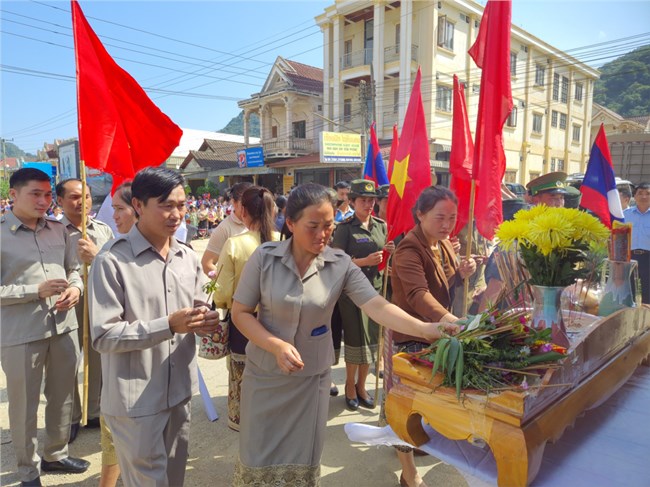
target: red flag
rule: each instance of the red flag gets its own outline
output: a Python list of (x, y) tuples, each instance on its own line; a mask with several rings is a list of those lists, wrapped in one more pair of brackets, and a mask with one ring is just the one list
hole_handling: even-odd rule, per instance
[(150, 99), (137, 82), (112, 59), (88, 23), (78, 3), (72, 0), (71, 5), (76, 62), (78, 117), (78, 126), (81, 158), (86, 165), (113, 175), (113, 189), (124, 180), (133, 178), (136, 172), (144, 167), (161, 165), (179, 144), (182, 130), (167, 117)]
[(503, 143), (502, 127), (513, 108), (511, 92), (510, 53), (511, 9), (511, 0), (489, 0), (485, 8), (476, 42), (468, 52), (482, 72), (475, 144), (475, 151), (472, 174), (477, 184), (475, 210), (475, 217), (478, 231), (486, 238), (492, 239), (497, 227), (502, 221), (502, 206), (501, 187), (506, 165)]
[(397, 124), (393, 124), (393, 137), (390, 151), (388, 167), (388, 178), (390, 182), (392, 174), (394, 163), (398, 148), (399, 140), (398, 132), (397, 128)]
[(424, 113), (421, 91), (421, 69), (418, 70), (411, 93), (391, 174), (387, 211), (388, 235), (388, 241), (392, 241), (396, 237), (409, 231), (415, 225), (412, 215), (412, 210), (422, 190), (431, 185), (431, 176), (429, 152), (429, 140)]
[(451, 236), (456, 236), (468, 222), (471, 191), (472, 168), (474, 151), (474, 146), (468, 120), (464, 90), (455, 74), (453, 78), (454, 88), (453, 111), (452, 144), (449, 164), (451, 177), (450, 188), (456, 195), (459, 200), (457, 222)]

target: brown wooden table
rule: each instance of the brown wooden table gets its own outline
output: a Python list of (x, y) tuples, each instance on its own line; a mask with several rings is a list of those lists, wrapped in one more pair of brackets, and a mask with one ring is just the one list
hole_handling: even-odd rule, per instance
[(561, 367), (544, 377), (543, 382), (549, 387), (523, 392), (508, 391), (497, 394), (487, 394), (476, 391), (464, 391), (459, 402), (454, 389), (439, 386), (441, 380), (437, 377), (432, 381), (430, 368), (411, 361), (406, 353), (393, 356), (393, 371), (401, 380), (387, 395), (386, 413), (389, 424), (400, 438), (416, 446), (426, 443), (429, 439), (422, 426), (422, 418), (438, 432), (449, 439), (488, 443), (497, 463), (498, 486), (516, 487), (529, 485), (538, 473), (546, 443), (560, 438), (564, 431), (585, 411), (602, 403), (624, 384), (634, 371), (650, 354), (650, 307), (644, 307), (625, 309), (574, 331), (570, 350)]

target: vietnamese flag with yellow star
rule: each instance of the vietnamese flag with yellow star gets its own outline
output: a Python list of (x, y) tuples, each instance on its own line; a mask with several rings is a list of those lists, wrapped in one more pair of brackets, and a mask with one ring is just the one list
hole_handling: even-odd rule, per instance
[(424, 113), (421, 90), (421, 71), (419, 67), (412, 89), (390, 178), (390, 188), (387, 207), (388, 241), (392, 241), (398, 236), (411, 230), (415, 224), (412, 214), (412, 210), (422, 190), (431, 186), (431, 176), (429, 152), (429, 140)]

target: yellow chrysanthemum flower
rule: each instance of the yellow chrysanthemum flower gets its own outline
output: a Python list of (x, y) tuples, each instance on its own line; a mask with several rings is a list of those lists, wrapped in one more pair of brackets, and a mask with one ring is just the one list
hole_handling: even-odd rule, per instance
[(526, 222), (532, 220), (538, 216), (546, 212), (550, 208), (545, 205), (538, 205), (528, 209), (519, 210), (515, 215), (513, 220), (517, 221)]
[(572, 246), (573, 225), (565, 217), (562, 212), (548, 211), (534, 219), (530, 224), (528, 235), (530, 242), (541, 250), (544, 255), (548, 255), (552, 250), (559, 249), (566, 249)]
[(515, 220), (511, 220), (502, 223), (497, 230), (496, 235), (504, 247), (511, 247), (516, 241), (524, 238), (527, 232), (528, 223), (520, 222)]

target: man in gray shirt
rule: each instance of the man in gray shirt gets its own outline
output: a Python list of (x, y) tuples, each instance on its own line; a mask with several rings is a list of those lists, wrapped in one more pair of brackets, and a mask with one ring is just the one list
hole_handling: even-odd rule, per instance
[[(73, 308), (78, 303), (83, 287), (75, 254), (75, 248), (69, 241), (64, 225), (55, 219), (46, 218), (45, 214), (52, 201), (52, 191), (49, 176), (38, 169), (24, 168), (15, 172), (10, 179), (10, 195), (14, 202), (13, 209), (0, 220), (0, 271), (1, 275), (0, 304), (2, 314), (1, 337), (2, 344), (1, 355), (2, 367), (7, 379), (10, 428), (21, 484), (27, 486), (40, 486), (40, 470), (83, 473), (90, 466), (87, 461), (67, 456), (72, 412), (73, 393), (79, 348), (77, 336), (77, 322)], [(40, 464), (37, 449), (37, 417), (40, 389), (45, 375), (44, 393), (47, 401), (45, 413), (46, 435), (43, 458)]]
[(146, 168), (138, 173), (132, 182), (133, 205), (140, 217), (129, 233), (106, 245), (95, 258), (89, 280), (90, 318), (93, 347), (101, 353), (103, 382), (101, 400), (101, 411), (112, 432), (124, 485), (136, 487), (182, 486), (188, 454), (191, 394), (196, 390), (197, 379), (195, 333), (214, 333), (219, 320), (218, 313), (209, 310), (202, 287), (204, 279), (198, 258), (190, 248), (174, 239), (174, 235), (184, 217), (185, 209), (184, 179), (177, 172), (163, 168)]
[[(69, 239), (76, 250), (81, 265), (86, 264), (90, 265), (101, 247), (115, 237), (109, 225), (88, 217), (86, 222), (87, 238), (82, 239), (82, 181), (78, 179), (68, 179), (58, 183), (56, 187), (57, 203), (63, 210), (63, 216), (60, 220), (64, 225), (68, 233)], [(99, 353), (89, 346), (88, 355), (88, 421), (86, 426), (92, 428), (99, 427), (101, 379), (101, 362)], [(74, 394), (73, 416), (70, 439), (70, 443), (74, 441), (77, 435), (82, 415), (79, 387), (75, 387)], [(83, 299), (75, 307), (78, 325), (78, 336), (81, 350), (85, 345), (83, 341)], [(86, 193), (85, 202), (87, 209), (91, 210), (92, 202), (90, 188), (86, 185)]]

